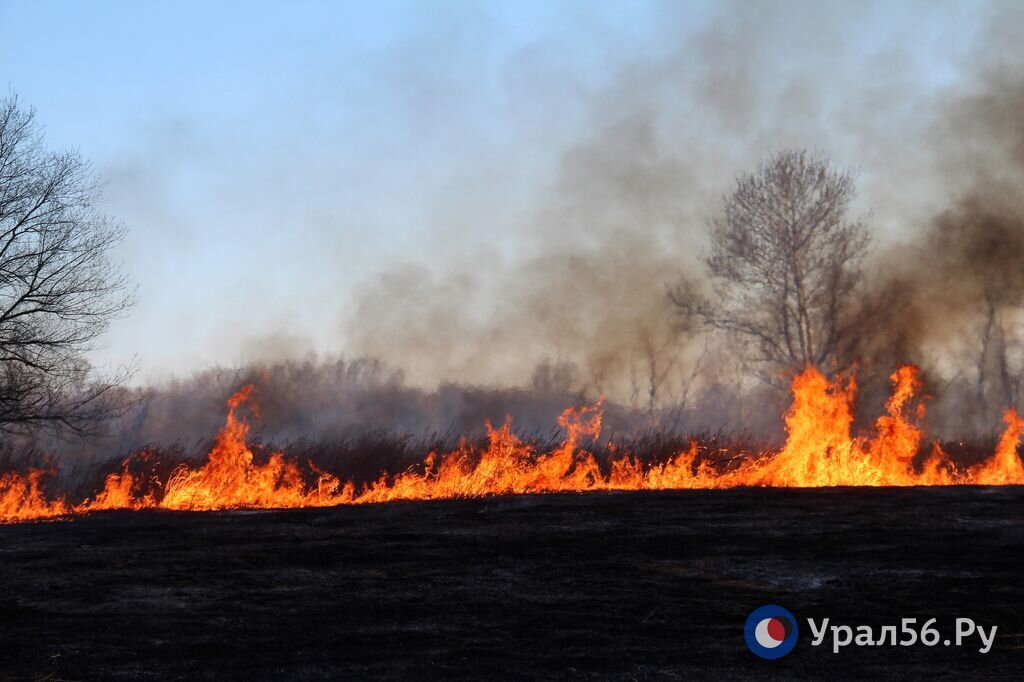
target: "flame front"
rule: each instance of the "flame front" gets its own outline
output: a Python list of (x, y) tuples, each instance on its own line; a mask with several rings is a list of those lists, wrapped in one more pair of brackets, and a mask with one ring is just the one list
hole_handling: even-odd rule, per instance
[(831, 381), (811, 366), (792, 381), (793, 403), (784, 418), (788, 437), (781, 451), (757, 453), (724, 467), (701, 458), (697, 442), (662, 463), (641, 461), (630, 452), (617, 453), (604, 469), (586, 446), (600, 437), (602, 422), (601, 404), (565, 410), (558, 420), (566, 439), (550, 451), (540, 452), (514, 434), (510, 419), (498, 428), (486, 423), (488, 445), (482, 452), (464, 440), (454, 452), (428, 454), (419, 466), (393, 476), (384, 471), (374, 482), (360, 488), (310, 463), (305, 467), (277, 452), (258, 465), (247, 442), (249, 423), (238, 413), (241, 406), (252, 403), (253, 386), (246, 386), (228, 400), (228, 418), (204, 464), (195, 469), (181, 464), (163, 483), (153, 474), (132, 474), (130, 465), (147, 464), (153, 455), (143, 452), (126, 460), (122, 472), (110, 474), (98, 494), (77, 504), (44, 494), (45, 478), (54, 472), (40, 469), (0, 474), (0, 523), (68, 516), (109, 509), (140, 509), (211, 510), (241, 508), (287, 508), (387, 502), (397, 500), (477, 497), (494, 495), (603, 490), (644, 490), (754, 486), (791, 487), (848, 486), (899, 486), (972, 484), (993, 485), (1024, 484), (1024, 468), (1017, 450), (1024, 431), (1024, 420), (1012, 407), (1004, 415), (1006, 426), (992, 457), (973, 467), (959, 469), (936, 442), (923, 462), (916, 462), (925, 435), (920, 425), (926, 411), (917, 396), (921, 386), (916, 367), (903, 366), (892, 375), (893, 391), (871, 437), (852, 435), (856, 383), (851, 375)]

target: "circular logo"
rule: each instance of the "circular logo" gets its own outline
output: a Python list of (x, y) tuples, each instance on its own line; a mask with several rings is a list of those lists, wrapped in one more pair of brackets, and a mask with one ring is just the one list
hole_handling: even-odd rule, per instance
[(798, 635), (797, 619), (787, 610), (777, 605), (765, 605), (753, 611), (747, 619), (744, 630), (744, 634), (747, 645), (756, 655), (766, 659), (775, 659), (783, 657), (794, 648)]

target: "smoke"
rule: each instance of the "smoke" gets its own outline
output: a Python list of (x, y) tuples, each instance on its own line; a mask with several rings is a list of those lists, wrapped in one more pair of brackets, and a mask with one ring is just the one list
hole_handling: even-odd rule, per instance
[[(894, 365), (911, 360), (924, 368), (932, 398), (933, 431), (990, 430), (1001, 406), (1018, 399), (1015, 377), (1024, 369), (1017, 307), (1024, 293), (1024, 73), (1020, 9), (992, 4), (978, 32), (923, 3), (895, 17), (882, 3), (838, 8), (812, 3), (722, 4), (698, 25), (670, 5), (660, 7), (650, 49), (600, 55), (606, 76), (594, 81), (578, 78), (556, 36), (540, 39), (504, 63), (500, 87), (523, 137), (511, 146), (485, 145), (469, 166), (443, 180), (433, 176), (429, 157), (409, 159), (394, 194), (415, 205), (428, 192), (434, 197), (405, 235), (412, 246), (355, 286), (352, 300), (343, 301), (361, 246), (336, 264), (337, 279), (323, 282), (298, 306), (292, 291), (265, 276), (265, 261), (249, 263), (236, 288), (258, 281), (273, 304), (265, 338), (239, 338), (235, 317), (207, 334), (251, 362), (140, 390), (141, 406), (120, 424), (123, 436), (101, 447), (109, 453), (151, 442), (199, 443), (219, 428), (225, 397), (247, 380), (257, 382), (265, 438), (280, 441), (316, 436), (345, 438), (369, 430), (468, 432), (512, 413), (524, 431), (546, 431), (566, 404), (607, 397), (610, 428), (745, 429), (776, 438), (787, 397), (751, 383), (745, 367), (723, 340), (685, 325), (668, 300), (667, 288), (683, 277), (702, 285), (709, 223), (736, 175), (749, 171), (767, 154), (788, 146), (823, 150), (837, 165), (858, 171), (858, 213), (867, 215), (876, 238), (864, 297), (873, 311), (863, 322), (862, 388), (866, 414), (876, 415)], [(421, 153), (487, 142), (487, 134), (473, 128), (461, 142), (456, 108), (443, 94), (474, 83), (476, 69), (425, 75), (405, 51), (388, 78), (401, 84), (403, 111), (418, 111), (431, 142)], [(300, 317), (328, 325), (340, 307), (342, 347), (355, 361), (303, 359), (316, 347), (298, 330)], [(308, 210), (299, 251), (319, 265), (339, 249), (323, 247), (320, 230), (336, 241), (337, 212), (309, 198), (331, 217), (323, 227)], [(356, 206), (367, 172), (354, 162), (344, 168), (345, 199)], [(389, 168), (400, 167), (409, 139), (387, 146)], [(265, 210), (287, 224), (294, 206), (253, 206), (252, 214)], [(373, 228), (392, 207), (382, 205), (357, 216)], [(297, 176), (306, 156), (299, 154), (274, 176)], [(334, 180), (327, 173), (315, 181), (333, 198)], [(464, 38), (470, 50), (482, 49), (479, 38)], [(329, 167), (322, 150), (313, 167)]]
[[(624, 64), (609, 86), (589, 98), (589, 124), (559, 157), (554, 178), (514, 226), (516, 248), (439, 259), (435, 266), (405, 265), (383, 271), (360, 288), (345, 330), (350, 349), (402, 366), (413, 383), (426, 386), (449, 380), (527, 386), (533, 369), (546, 360), (578, 367), (576, 388), (591, 397), (601, 394), (633, 407), (673, 405), (702, 391), (718, 392), (737, 360), (680, 323), (667, 298), (665, 288), (683, 276), (700, 281), (708, 220), (736, 174), (751, 170), (761, 156), (790, 145), (822, 149), (839, 165), (858, 169), (861, 202), (855, 209), (869, 215), (876, 239), (865, 298), (874, 307), (862, 324), (864, 389), (873, 407), (885, 393), (888, 374), (899, 361), (923, 364), (939, 390), (966, 381), (976, 364), (978, 324), (985, 322), (987, 300), (1010, 311), (1021, 291), (1021, 154), (1021, 64), (1014, 57), (1020, 38), (1012, 9), (994, 5), (973, 49), (942, 64), (922, 64), (876, 21), (879, 7), (839, 11), (801, 5), (759, 10), (746, 5), (727, 8), (665, 55)], [(881, 47), (865, 48), (856, 26), (870, 25)], [(922, 7), (921, 33), (935, 30)]]
[[(543, 444), (563, 437), (556, 423), (565, 407), (585, 403), (586, 397), (567, 388), (566, 367), (546, 366), (546, 371), (538, 371), (535, 384), (528, 389), (479, 387), (461, 384), (444, 384), (428, 391), (405, 383), (402, 371), (374, 359), (319, 358), (310, 355), (306, 359), (253, 362), (237, 368), (213, 368), (179, 380), (143, 388), (125, 389), (118, 402), (131, 401), (131, 407), (108, 422), (102, 434), (62, 441), (45, 432), (17, 442), (14, 448), (0, 448), (0, 459), (12, 453), (47, 459), (60, 461), (62, 470), (96, 471), (92, 465), (122, 459), (133, 453), (153, 449), (174, 456), (197, 458), (208, 454), (213, 438), (224, 424), (227, 399), (242, 387), (252, 383), (255, 409), (247, 414), (255, 440), (277, 447), (288, 447), (309, 458), (317, 448), (351, 451), (354, 457), (364, 457), (360, 444), (378, 450), (396, 449), (382, 454), (393, 459), (404, 453), (409, 457), (402, 467), (417, 461), (430, 450), (454, 450), (462, 437), (475, 438), (484, 435), (487, 421), (498, 426), (511, 416), (517, 433)], [(627, 436), (649, 432), (647, 415), (611, 403), (602, 410), (609, 432)], [(383, 464), (368, 462), (368, 474), (378, 474)], [(685, 445), (682, 433), (673, 434)]]
[(999, 8), (967, 62), (968, 75), (958, 87), (935, 98), (934, 117), (925, 124), (928, 169), (937, 169), (938, 182), (927, 203), (931, 215), (908, 229), (905, 238), (876, 253), (870, 295), (878, 304), (870, 333), (875, 340), (866, 363), (876, 366), (911, 360), (929, 369), (929, 384), (935, 400), (933, 422), (938, 430), (963, 434), (989, 432), (998, 421), (1003, 408), (1019, 403), (1019, 377), (1024, 370), (1024, 346), (1020, 345), (1024, 286), (1024, 131), (1019, 113), (1024, 105), (1024, 61), (1016, 47), (1024, 37), (1019, 8)]

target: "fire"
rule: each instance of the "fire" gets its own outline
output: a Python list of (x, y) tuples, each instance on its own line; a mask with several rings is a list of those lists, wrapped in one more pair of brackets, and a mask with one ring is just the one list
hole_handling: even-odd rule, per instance
[(20, 521), (64, 515), (70, 511), (63, 499), (48, 500), (41, 488), (42, 479), (49, 472), (39, 469), (30, 469), (26, 475), (11, 472), (0, 475), (0, 520), (5, 522)]
[(151, 465), (152, 453), (140, 453), (124, 461), (122, 472), (109, 474), (99, 493), (74, 505), (63, 496), (47, 496), (44, 483), (55, 472), (40, 469), (0, 474), (0, 523), (59, 517), (112, 509), (213, 510), (243, 508), (286, 508), (386, 502), (398, 500), (478, 497), (491, 495), (604, 490), (644, 490), (754, 486), (793, 487), (844, 486), (900, 486), (971, 484), (994, 485), (1024, 484), (1024, 467), (1017, 451), (1024, 429), (1024, 419), (1011, 407), (1004, 416), (1006, 427), (991, 458), (971, 468), (959, 469), (936, 442), (922, 462), (917, 459), (926, 435), (920, 425), (926, 410), (918, 395), (922, 385), (916, 368), (905, 365), (892, 374), (893, 392), (886, 405), (886, 414), (878, 418), (872, 435), (853, 435), (853, 407), (858, 387), (852, 375), (830, 380), (811, 366), (792, 381), (793, 401), (784, 418), (788, 437), (780, 451), (754, 454), (740, 462), (721, 466), (701, 457), (697, 442), (663, 462), (643, 462), (630, 452), (617, 452), (604, 467), (587, 447), (601, 436), (603, 414), (600, 404), (566, 409), (558, 420), (567, 437), (555, 448), (544, 453), (514, 434), (510, 418), (498, 428), (487, 422), (487, 447), (481, 451), (464, 439), (454, 452), (428, 454), (419, 466), (396, 474), (382, 473), (375, 481), (360, 488), (307, 462), (306, 467), (276, 451), (260, 464), (248, 444), (249, 422), (238, 412), (244, 404), (255, 410), (251, 384), (229, 398), (227, 419), (203, 465), (194, 468), (181, 464), (165, 481), (131, 472)]
[(582, 438), (598, 438), (601, 428), (602, 415), (599, 406), (567, 409), (559, 418), (559, 423), (567, 434), (566, 440), (551, 453), (538, 453), (514, 434), (510, 420), (496, 430), (490, 423), (486, 424), (489, 446), (479, 456), (465, 443), (455, 452), (439, 456), (433, 452), (426, 457), (422, 472), (406, 472), (390, 478), (385, 473), (356, 498), (356, 502), (381, 502), (402, 499), (425, 499), (597, 489), (604, 487), (605, 479), (594, 456), (578, 446)]
[(326, 473), (320, 473), (315, 487), (307, 488), (304, 473), (295, 461), (287, 461), (281, 453), (273, 453), (268, 462), (262, 466), (254, 464), (254, 456), (246, 441), (249, 430), (248, 422), (237, 415), (239, 406), (251, 400), (254, 387), (249, 384), (229, 399), (227, 422), (218, 435), (205, 465), (195, 471), (183, 465), (174, 471), (167, 482), (159, 507), (183, 510), (210, 510), (247, 507), (261, 508), (319, 506), (336, 504), (346, 501), (337, 496), (338, 480)]
[(952, 473), (953, 465), (937, 445), (919, 472), (913, 464), (925, 434), (918, 424), (925, 416), (925, 406), (914, 399), (921, 386), (916, 368), (904, 365), (891, 376), (894, 390), (886, 405), (887, 414), (877, 418), (873, 439), (851, 437), (856, 386), (853, 376), (830, 382), (817, 370), (809, 368), (795, 379), (793, 385), (794, 402), (786, 416), (788, 439), (782, 450), (775, 456), (752, 464), (740, 476), (742, 484), (796, 487), (946, 485), (959, 482)]
[(987, 485), (997, 485), (1018, 484), (1024, 482), (1024, 467), (1017, 453), (1018, 445), (1024, 432), (1024, 420), (1020, 417), (1015, 409), (1011, 408), (1004, 413), (1004, 420), (1007, 425), (997, 445), (995, 454), (991, 459), (972, 470), (971, 475), (971, 482)]

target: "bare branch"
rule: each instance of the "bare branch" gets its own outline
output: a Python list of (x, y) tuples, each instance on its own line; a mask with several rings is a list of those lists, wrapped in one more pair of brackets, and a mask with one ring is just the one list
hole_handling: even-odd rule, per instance
[(800, 150), (774, 153), (755, 173), (738, 177), (734, 191), (723, 199), (723, 215), (711, 222), (712, 249), (705, 261), (714, 286), (714, 297), (705, 299), (684, 283), (669, 291), (670, 299), (685, 319), (701, 319), (706, 326), (752, 340), (760, 362), (776, 373), (779, 368), (799, 369), (809, 364), (830, 369), (852, 363), (856, 349), (849, 346), (851, 326), (858, 318), (857, 292), (861, 281), (861, 266), (869, 246), (869, 235), (862, 221), (847, 222), (846, 213), (855, 193), (853, 174), (835, 170), (825, 157)]
[(40, 426), (83, 434), (91, 429), (116, 406), (109, 398), (112, 389), (125, 381), (129, 373), (125, 370), (99, 377), (83, 358), (106, 328), (133, 303), (133, 293), (118, 266), (109, 259), (112, 251), (124, 237), (124, 227), (98, 211), (100, 185), (90, 165), (76, 153), (47, 151), (33, 111), (22, 107), (16, 97), (0, 100), (0, 432), (19, 433)]

